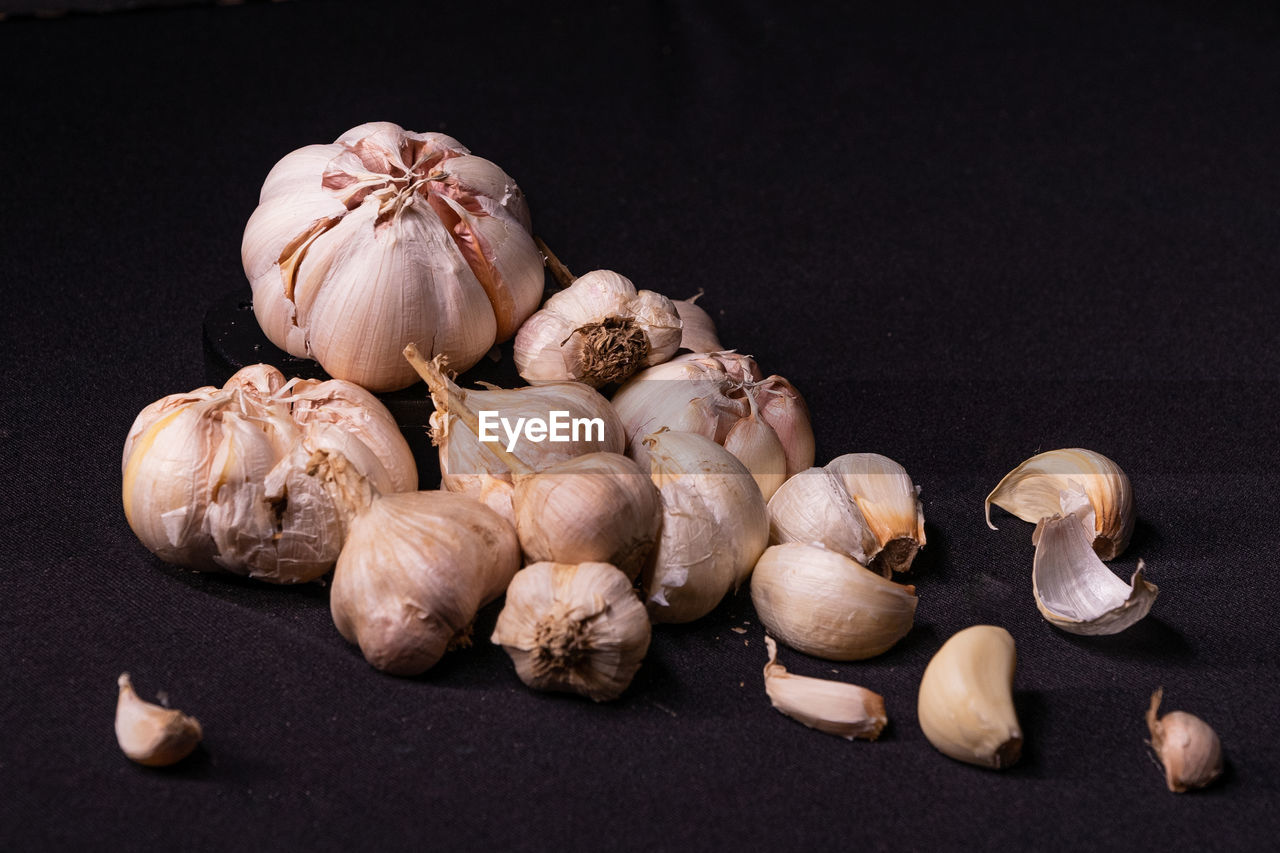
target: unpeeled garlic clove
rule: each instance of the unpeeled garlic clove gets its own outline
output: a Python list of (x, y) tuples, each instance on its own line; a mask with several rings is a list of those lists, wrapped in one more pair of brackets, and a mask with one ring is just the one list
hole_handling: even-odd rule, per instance
[(860, 737), (874, 742), (888, 722), (883, 698), (871, 690), (851, 684), (791, 674), (777, 660), (777, 645), (773, 638), (765, 636), (769, 659), (764, 668), (764, 676), (766, 692), (775, 708), (784, 714), (811, 728), (851, 740)]
[(535, 689), (578, 693), (599, 702), (614, 699), (627, 688), (648, 650), (651, 631), (648, 615), (626, 576), (611, 564), (595, 562), (576, 564), (537, 562), (518, 572), (507, 589), (505, 602), (491, 639), (508, 652), (523, 683)]
[(785, 449), (775, 429), (762, 419), (754, 396), (749, 395), (750, 414), (732, 426), (723, 443), (723, 448), (742, 462), (755, 480), (766, 502), (771, 498), (787, 479), (787, 461)]
[(1134, 527), (1135, 511), (1130, 480), (1117, 464), (1101, 454), (1081, 448), (1068, 448), (1041, 453), (1023, 462), (1001, 480), (985, 500), (987, 525), (996, 530), (990, 519), (990, 507), (994, 504), (1027, 522), (1038, 523), (1040, 519), (1059, 514), (1060, 494), (1073, 488), (1083, 491), (1094, 512), (1094, 535), (1092, 546), (1102, 560), (1110, 560), (1120, 555), (1128, 545)]
[(936, 749), (954, 759), (993, 769), (1006, 768), (1017, 762), (1021, 752), (1022, 736), (1012, 698), (1012, 685), (1016, 664), (1016, 648), (1012, 637), (1003, 627), (978, 625), (960, 631), (947, 640), (929, 662), (922, 677), (918, 697), (918, 718), (925, 736)]
[(121, 674), (118, 679), (118, 695), (115, 719), (115, 732), (120, 747), (126, 756), (134, 762), (148, 766), (166, 766), (176, 763), (191, 753), (201, 741), (203, 733), (199, 721), (175, 709), (171, 709), (140, 699), (132, 685), (128, 672)]
[(1161, 717), (1157, 713), (1163, 697), (1163, 688), (1158, 688), (1152, 695), (1146, 719), (1151, 738), (1150, 744), (1165, 769), (1167, 786), (1170, 791), (1179, 793), (1206, 786), (1220, 776), (1223, 771), (1223, 759), (1220, 741), (1215, 731), (1199, 717), (1183, 711), (1173, 711)]
[(917, 603), (913, 587), (894, 583), (876, 574), (842, 554), (813, 545), (790, 543), (768, 547), (757, 563), (751, 578), (751, 598), (765, 627), (787, 645), (805, 653), (831, 660), (858, 660), (884, 653), (911, 630)]
[(724, 348), (717, 336), (714, 322), (708, 312), (695, 302), (703, 293), (700, 292), (687, 300), (673, 300), (673, 305), (682, 323), (679, 348), (694, 353), (709, 353), (722, 351)]

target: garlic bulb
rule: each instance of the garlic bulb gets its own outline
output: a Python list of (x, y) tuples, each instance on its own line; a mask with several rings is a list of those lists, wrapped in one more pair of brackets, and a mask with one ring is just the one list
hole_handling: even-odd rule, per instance
[(118, 695), (115, 719), (115, 732), (119, 746), (128, 758), (137, 763), (149, 766), (166, 766), (176, 763), (191, 753), (202, 740), (203, 732), (199, 721), (175, 709), (171, 709), (140, 699), (132, 685), (128, 672), (121, 674), (118, 679)]
[(673, 305), (681, 321), (681, 334), (679, 348), (694, 353), (711, 353), (725, 350), (717, 336), (714, 322), (709, 313), (695, 302), (703, 293), (699, 293), (687, 300), (673, 300)]
[(790, 647), (829, 660), (856, 660), (876, 656), (888, 650), (911, 629), (917, 602), (913, 587), (888, 581), (842, 554), (812, 545), (791, 543), (769, 547), (757, 562), (751, 580), (751, 594), (756, 610), (767, 629)]
[(790, 476), (813, 465), (814, 439), (805, 403), (790, 383), (778, 376), (763, 377), (753, 358), (730, 352), (685, 355), (637, 374), (619, 390), (612, 400), (627, 434), (629, 453), (643, 466), (647, 465), (642, 438), (663, 428), (698, 433), (724, 446), (735, 425), (756, 413), (774, 436), (751, 440), (746, 451), (740, 443), (735, 454), (767, 482), (780, 469)]
[(1037, 523), (1043, 518), (1058, 514), (1061, 494), (1074, 487), (1084, 491), (1094, 512), (1095, 536), (1091, 545), (1102, 560), (1110, 560), (1120, 555), (1128, 545), (1134, 527), (1135, 513), (1131, 486), (1128, 478), (1118, 465), (1099, 453), (1079, 448), (1069, 448), (1041, 453), (1025, 461), (1003, 478), (986, 499), (985, 508), (988, 526), (996, 530), (990, 519), (990, 508), (993, 504), (1028, 522)]
[(1084, 491), (1074, 489), (1062, 492), (1059, 514), (1040, 520), (1033, 535), (1036, 550), (1033, 566), (1033, 591), (1039, 611), (1053, 625), (1073, 634), (1096, 635), (1118, 633), (1147, 615), (1158, 593), (1159, 588), (1143, 579), (1143, 564), (1141, 559), (1129, 585), (1116, 577), (1098, 557), (1095, 548), (1093, 510)]
[(988, 625), (977, 625), (960, 631), (947, 640), (929, 662), (922, 677), (918, 697), (918, 718), (925, 736), (935, 748), (950, 758), (998, 770), (1012, 766), (1020, 756), (1023, 737), (1012, 700), (1012, 684), (1016, 663), (1016, 651), (1013, 638), (1004, 628)]
[(512, 659), (521, 680), (533, 689), (579, 693), (596, 701), (613, 700), (627, 688), (647, 651), (651, 632), (648, 616), (626, 576), (612, 565), (596, 562), (573, 564), (537, 562), (518, 572), (507, 589), (505, 604), (492, 635), (492, 642), (503, 646)]
[(874, 742), (888, 722), (883, 698), (872, 691), (856, 685), (791, 674), (777, 661), (777, 646), (772, 637), (766, 636), (765, 641), (769, 657), (764, 669), (766, 693), (777, 710), (809, 727), (852, 740), (860, 737)]
[(788, 479), (769, 502), (772, 541), (779, 543), (794, 542), (815, 543), (848, 556), (887, 577), (908, 570), (919, 548), (925, 544), (924, 518), (918, 489), (902, 466), (879, 454), (865, 453), (839, 456), (823, 468), (812, 468)]
[(497, 165), (473, 155), (455, 139), (439, 133), (413, 133), (389, 122), (372, 122), (350, 129), (330, 145), (310, 145), (286, 155), (269, 173), (243, 236), (242, 262), (253, 289), (255, 314), (269, 340), (292, 355), (316, 359), (330, 375), (379, 391), (408, 387), (416, 378), (399, 354), (410, 341), (431, 354), (444, 354), (458, 370), (468, 369), (497, 342), (509, 339), (540, 302), (544, 280), (542, 260), (531, 238), (528, 210), (518, 187)]
[(336, 565), (330, 596), (330, 607), (335, 626), (347, 641), (358, 645), (367, 661), (376, 668), (397, 675), (416, 675), (432, 667), (452, 644), (465, 642), (478, 609), (501, 595), (520, 566), (520, 549), (511, 526), (497, 514), (469, 497), (445, 492), (406, 492), (377, 496), (352, 520), (346, 544)]
[(1170, 791), (1179, 793), (1206, 786), (1221, 775), (1224, 766), (1220, 741), (1215, 731), (1200, 718), (1187, 712), (1175, 711), (1159, 717), (1157, 713), (1163, 697), (1163, 688), (1158, 688), (1152, 695), (1146, 719), (1151, 738), (1150, 743), (1165, 770), (1167, 787)]
[(662, 527), (656, 551), (642, 577), (649, 613), (655, 622), (690, 622), (710, 613), (729, 591), (736, 588), (747, 578), (768, 542), (768, 519), (765, 501), (746, 467), (728, 451), (699, 434), (662, 430), (643, 439), (648, 451), (651, 477), (662, 498)]
[(416, 488), (417, 475), (413, 457), (393, 418), (371, 393), (343, 380), (286, 382), (281, 372), (267, 365), (253, 365), (238, 371), (221, 389), (205, 387), (157, 400), (138, 415), (126, 439), (122, 462), (122, 499), (127, 520), (144, 545), (164, 561), (206, 571), (226, 571), (278, 583), (310, 581), (331, 569), (342, 546), (347, 520), (356, 509), (345, 496), (307, 473), (310, 456), (321, 450), (341, 453), (374, 488), (385, 493)]

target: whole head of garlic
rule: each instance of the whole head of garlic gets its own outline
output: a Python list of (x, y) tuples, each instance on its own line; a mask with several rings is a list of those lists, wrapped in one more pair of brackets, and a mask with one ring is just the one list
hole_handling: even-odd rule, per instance
[(170, 709), (141, 699), (134, 690), (129, 673), (122, 673), (118, 679), (118, 693), (115, 720), (115, 733), (121, 750), (134, 762), (148, 766), (166, 766), (176, 763), (191, 753), (202, 740), (203, 732), (199, 721), (175, 709)]
[(1158, 688), (1152, 695), (1146, 719), (1151, 739), (1150, 743), (1165, 770), (1167, 787), (1170, 791), (1179, 793), (1206, 786), (1220, 776), (1224, 766), (1220, 741), (1215, 731), (1199, 717), (1183, 711), (1173, 711), (1161, 717), (1158, 713), (1163, 696), (1163, 688)]
[(503, 646), (514, 662), (520, 679), (533, 689), (579, 693), (596, 701), (615, 699), (628, 687), (648, 649), (651, 631), (648, 617), (626, 576), (612, 565), (596, 562), (572, 564), (545, 562), (533, 563), (516, 574), (507, 590), (504, 607), (498, 618), (491, 641)]
[(144, 409), (135, 420), (125, 441), (122, 464), (122, 498), (127, 521), (145, 546), (166, 562), (207, 571), (226, 571), (279, 583), (310, 581), (331, 569), (342, 546), (347, 521), (364, 498), (363, 493), (340, 490), (309, 475), (309, 460), (317, 450), (341, 454), (371, 489), (387, 493), (416, 488), (417, 474), (413, 457), (393, 418), (372, 393), (342, 380), (286, 382), (281, 372), (267, 365), (254, 365), (237, 372), (221, 389), (206, 387), (165, 397)]
[(268, 339), (293, 355), (316, 359), (330, 375), (379, 391), (407, 387), (416, 377), (399, 353), (410, 341), (429, 354), (445, 354), (456, 369), (467, 370), (498, 341), (509, 339), (539, 304), (544, 284), (543, 263), (531, 236), (528, 210), (520, 190), (506, 173), (444, 134), (410, 132), (390, 122), (372, 122), (350, 129), (331, 144), (305, 146), (283, 157), (268, 174), (242, 240), (242, 262), (253, 289), (255, 313)]

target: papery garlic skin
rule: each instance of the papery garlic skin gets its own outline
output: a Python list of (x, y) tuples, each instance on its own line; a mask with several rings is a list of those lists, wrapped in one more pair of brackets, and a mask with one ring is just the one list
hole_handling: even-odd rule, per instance
[(777, 646), (772, 637), (765, 636), (769, 659), (763, 670), (766, 692), (775, 708), (784, 714), (811, 728), (851, 740), (859, 737), (874, 742), (888, 722), (883, 698), (872, 691), (857, 685), (791, 674), (777, 660)]
[(527, 206), (516, 184), (497, 165), (473, 155), (455, 139), (440, 133), (413, 133), (389, 122), (372, 122), (350, 129), (330, 145), (310, 145), (286, 155), (266, 176), (258, 206), (246, 226), (242, 246), (242, 264), (253, 289), (255, 313), (268, 339), (295, 356), (316, 359), (330, 375), (379, 391), (406, 387), (417, 378), (399, 354), (412, 341), (429, 354), (445, 354), (455, 369), (467, 370), (497, 342), (510, 338), (540, 303), (544, 281), (542, 261), (531, 237)]
[(681, 321), (680, 349), (699, 354), (718, 352), (725, 349), (718, 338), (714, 322), (709, 313), (695, 302), (700, 293), (687, 300), (674, 300), (672, 303)]
[(1001, 480), (985, 500), (987, 525), (996, 530), (990, 519), (990, 508), (993, 504), (1028, 522), (1037, 523), (1043, 518), (1059, 514), (1060, 494), (1073, 489), (1083, 490), (1094, 512), (1094, 537), (1092, 546), (1102, 560), (1112, 560), (1128, 547), (1135, 521), (1135, 511), (1131, 485), (1127, 476), (1117, 464), (1097, 452), (1079, 448), (1068, 448), (1041, 453), (1023, 462)]
[(596, 387), (625, 380), (639, 370), (667, 361), (675, 352), (681, 340), (681, 320), (670, 300), (652, 291), (638, 291), (630, 280), (611, 270), (594, 270), (576, 279), (569, 287), (556, 293), (521, 326), (514, 343), (514, 358), (520, 375), (530, 383), (577, 381)]
[(768, 547), (757, 563), (751, 578), (751, 596), (757, 612), (769, 632), (794, 649), (822, 658), (837, 661), (866, 659), (887, 651), (911, 630), (917, 603), (913, 586), (896, 584), (876, 574), (842, 554), (812, 545), (790, 543)]
[(510, 583), (491, 641), (504, 647), (511, 658), (522, 681), (533, 689), (579, 693), (599, 702), (617, 698), (631, 682), (649, 647), (651, 632), (649, 619), (628, 578), (611, 564), (595, 562), (572, 564), (537, 562), (518, 572)]
[(1002, 769), (1014, 765), (1020, 756), (1023, 738), (1012, 699), (1012, 685), (1016, 663), (1016, 648), (1012, 637), (1004, 628), (988, 625), (977, 625), (960, 631), (947, 640), (929, 662), (922, 677), (918, 697), (918, 718), (925, 736), (937, 750), (956, 760), (994, 769)]
[(1183, 711), (1173, 711), (1161, 717), (1157, 714), (1163, 697), (1163, 688), (1158, 688), (1152, 695), (1146, 719), (1151, 739), (1150, 743), (1165, 770), (1167, 787), (1172, 792), (1180, 793), (1208, 785), (1221, 775), (1224, 767), (1221, 743), (1215, 731), (1199, 717)]
[(118, 679), (118, 695), (115, 719), (115, 731), (119, 747), (129, 759), (142, 765), (156, 767), (174, 764), (189, 755), (202, 740), (203, 732), (199, 721), (175, 709), (170, 709), (141, 699), (133, 688), (129, 673), (122, 673)]
[(404, 492), (379, 497), (354, 519), (334, 573), (329, 603), (335, 626), (346, 640), (359, 646), (366, 660), (375, 668), (396, 675), (417, 675), (434, 666), (454, 641), (464, 641), (479, 608), (500, 596), (520, 566), (520, 551), (513, 528), (496, 513), (469, 497), (445, 492)]
[(647, 606), (653, 622), (689, 622), (709, 614), (730, 591), (737, 588), (748, 576), (768, 543), (768, 518), (765, 502), (749, 470), (729, 452), (702, 435), (664, 430), (645, 438), (652, 480), (662, 497), (662, 526), (657, 548), (642, 577)]

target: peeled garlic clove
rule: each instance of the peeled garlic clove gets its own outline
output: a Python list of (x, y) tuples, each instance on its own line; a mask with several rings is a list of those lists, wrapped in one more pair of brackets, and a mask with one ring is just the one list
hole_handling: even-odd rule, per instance
[(1034, 533), (1033, 590), (1039, 611), (1052, 625), (1074, 634), (1091, 635), (1115, 634), (1127, 628), (1148, 614), (1159, 588), (1143, 579), (1143, 564), (1140, 560), (1130, 584), (1126, 584), (1101, 562), (1094, 549), (1092, 511), (1083, 492), (1070, 490), (1061, 497), (1061, 513), (1041, 520)]
[(142, 700), (135, 692), (128, 673), (122, 673), (117, 680), (119, 688), (115, 721), (116, 736), (121, 749), (134, 762), (148, 766), (166, 766), (176, 763), (191, 753), (202, 740), (202, 729), (198, 720), (179, 711)]
[(1120, 555), (1128, 545), (1134, 527), (1135, 513), (1132, 491), (1128, 477), (1113, 461), (1096, 452), (1078, 448), (1070, 448), (1041, 453), (1025, 461), (1003, 478), (986, 499), (985, 508), (988, 526), (995, 529), (990, 519), (990, 508), (993, 504), (1028, 522), (1037, 523), (1043, 518), (1058, 514), (1061, 492), (1076, 488), (1083, 490), (1094, 512), (1094, 531), (1093, 548), (1101, 559), (1110, 560)]
[(690, 622), (710, 613), (728, 593), (746, 579), (769, 541), (766, 504), (750, 472), (737, 458), (711, 440), (694, 433), (665, 431), (646, 437), (651, 478), (661, 494), (662, 518), (660, 537), (653, 557), (642, 576), (649, 613), (655, 622)]
[(790, 647), (815, 656), (833, 660), (856, 660), (876, 656), (888, 650), (911, 629), (917, 602), (913, 587), (892, 583), (843, 555), (814, 545), (791, 543), (769, 547), (757, 562), (751, 580), (751, 594), (756, 610), (767, 629)]
[(772, 637), (765, 637), (769, 658), (764, 671), (766, 693), (777, 710), (809, 727), (852, 740), (860, 737), (874, 742), (888, 722), (883, 698), (872, 691), (856, 685), (790, 674), (777, 660), (777, 646)]
[(925, 736), (936, 749), (953, 759), (993, 769), (1007, 768), (1017, 762), (1021, 752), (1022, 736), (1012, 698), (1012, 684), (1016, 663), (1016, 651), (1013, 639), (1005, 629), (988, 625), (977, 625), (960, 631), (947, 640), (930, 661), (921, 680), (918, 697), (918, 718)]
[(504, 607), (498, 618), (491, 641), (503, 646), (514, 662), (520, 679), (533, 689), (579, 693), (599, 702), (614, 699), (628, 687), (648, 649), (651, 631), (648, 617), (626, 576), (611, 564), (595, 562), (576, 564), (537, 562), (518, 572), (507, 589)]
[(682, 323), (679, 349), (687, 350), (694, 353), (710, 353), (725, 350), (717, 336), (714, 322), (709, 313), (695, 302), (703, 294), (699, 293), (687, 300), (674, 300), (672, 303)]
[(380, 497), (354, 519), (334, 573), (329, 603), (335, 626), (346, 640), (359, 646), (367, 661), (376, 668), (397, 675), (417, 675), (434, 666), (453, 642), (464, 640), (479, 608), (501, 595), (520, 565), (519, 545), (509, 524), (490, 509), (468, 497), (445, 492), (403, 492)]
[(1223, 759), (1220, 741), (1215, 731), (1199, 717), (1183, 711), (1173, 711), (1159, 718), (1158, 711), (1163, 695), (1163, 689), (1159, 688), (1153, 693), (1146, 718), (1151, 738), (1150, 743), (1165, 770), (1167, 787), (1172, 792), (1182, 792), (1206, 786), (1220, 776), (1223, 771)]

